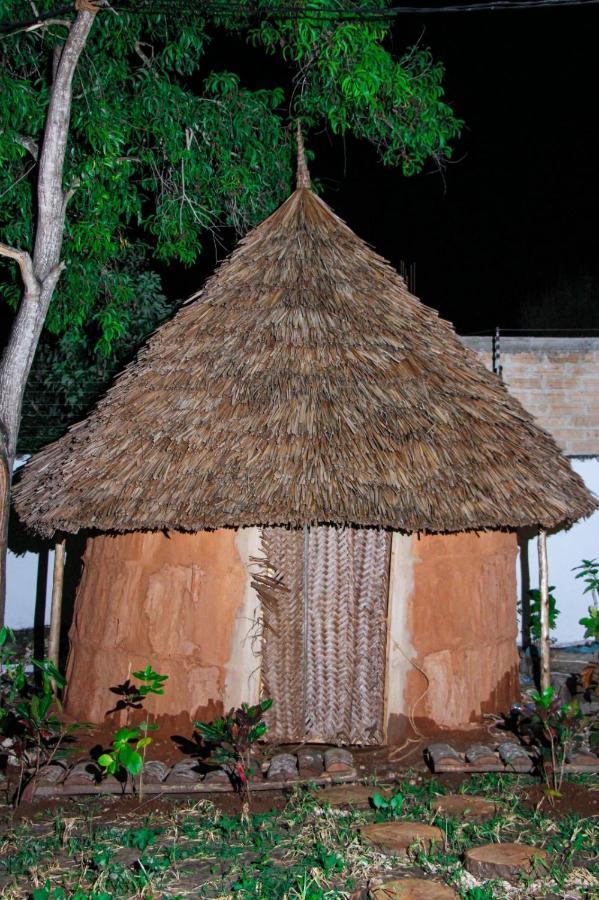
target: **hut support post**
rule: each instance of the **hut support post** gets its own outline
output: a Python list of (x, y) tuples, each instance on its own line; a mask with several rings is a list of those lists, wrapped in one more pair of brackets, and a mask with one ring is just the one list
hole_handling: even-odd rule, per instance
[(48, 649), (48, 658), (58, 669), (59, 663), (60, 639), (61, 627), (64, 571), (65, 559), (65, 540), (56, 543), (54, 550), (55, 554), (54, 561), (50, 629)]
[(539, 528), (538, 539), (539, 579), (540, 603), (540, 686), (542, 691), (546, 690), (551, 684), (550, 659), (549, 612), (548, 568), (547, 555), (547, 534), (545, 528)]

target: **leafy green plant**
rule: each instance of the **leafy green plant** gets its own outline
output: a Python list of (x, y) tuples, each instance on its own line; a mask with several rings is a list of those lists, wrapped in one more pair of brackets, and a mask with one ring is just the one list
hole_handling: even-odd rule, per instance
[[(127, 773), (134, 777), (140, 775), (143, 768), (143, 757), (139, 751), (148, 746), (152, 741), (141, 727), (124, 727), (114, 732), (111, 750), (102, 753), (98, 758), (98, 763), (104, 769), (104, 773), (117, 776)], [(146, 726), (148, 730), (158, 727), (156, 726)]]
[(584, 637), (599, 640), (599, 560), (595, 559), (583, 559), (579, 565), (573, 568), (573, 571), (578, 571), (575, 579), (583, 579), (586, 586), (582, 594), (591, 593), (592, 603), (588, 608), (588, 615), (580, 619), (578, 623), (585, 627), (585, 632)]
[(168, 679), (168, 675), (161, 675), (153, 670), (149, 663), (144, 669), (132, 673), (133, 677), (140, 681), (140, 685), (134, 684), (129, 678), (123, 683), (110, 688), (111, 692), (120, 696), (115, 706), (109, 713), (123, 710), (142, 709), (144, 700), (150, 695), (163, 695), (165, 683)]
[(155, 842), (157, 837), (160, 833), (159, 829), (152, 828), (145, 826), (132, 830), (124, 835), (124, 841), (125, 845), (143, 851), (149, 846)]
[(66, 740), (81, 727), (81, 723), (63, 723), (56, 712), (61, 713), (61, 705), (54, 693), (65, 686), (65, 680), (53, 662), (48, 659), (30, 661), (41, 676), (41, 685), (36, 687), (26, 670), (25, 661), (16, 646), (14, 631), (3, 626), (0, 630), (0, 734), (9, 739), (11, 752), (20, 764), (19, 784), (14, 799), (17, 804), (21, 797), (27, 771), (32, 781), (36, 778), (42, 765), (48, 765), (57, 759), (61, 759), (74, 749), (65, 746)]
[(377, 792), (372, 795), (371, 801), (374, 808), (378, 811), (383, 812), (393, 817), (401, 814), (404, 808), (404, 797), (400, 792), (396, 793), (389, 799), (385, 798), (381, 793)]
[(467, 900), (495, 900), (496, 895), (495, 891), (495, 887), (492, 883), (488, 885), (476, 886), (468, 889), (466, 894)]
[[(541, 636), (541, 601), (539, 589), (530, 589), (529, 594), (531, 599), (530, 610), (530, 626), (532, 634), (536, 640), (540, 640)], [(548, 605), (549, 603), (549, 627), (552, 631), (556, 626), (556, 621), (560, 612), (556, 604), (556, 599), (552, 593), (555, 589), (555, 586), (549, 586)]]
[(595, 559), (589, 560), (584, 558), (578, 566), (574, 567), (572, 571), (578, 571), (575, 579), (584, 579), (586, 586), (583, 593), (591, 593), (594, 607), (599, 606), (599, 560)]
[(0, 630), (0, 726), (9, 715), (11, 710), (24, 690), (27, 682), (24, 659), (16, 656), (15, 634), (12, 630), (4, 626)]
[(559, 796), (564, 774), (564, 769), (568, 756), (576, 749), (582, 745), (588, 733), (589, 723), (582, 714), (578, 701), (562, 704), (552, 685), (542, 691), (533, 693), (531, 697), (534, 705), (533, 724), (538, 726), (535, 745), (537, 756), (546, 784), (546, 792), (550, 801)]
[(213, 765), (221, 767), (227, 771), (243, 802), (249, 809), (250, 799), (250, 789), (249, 778), (252, 773), (251, 756), (255, 744), (266, 734), (267, 725), (263, 718), (264, 714), (272, 705), (272, 699), (265, 699), (255, 705), (242, 704), (239, 708), (232, 708), (227, 715), (211, 723), (195, 722), (195, 728), (203, 740), (213, 747), (209, 760)]
[[(124, 790), (130, 777), (134, 788), (134, 779), (139, 776), (138, 796), (141, 803), (143, 796), (143, 770), (147, 748), (152, 742), (149, 732), (158, 730), (158, 726), (147, 720), (135, 726), (127, 725), (114, 732), (111, 749), (98, 756), (98, 764), (102, 767), (104, 775), (113, 775), (122, 780)], [(130, 709), (141, 709), (146, 698), (151, 695), (163, 695), (165, 683), (169, 676), (159, 674), (148, 664), (144, 669), (132, 673), (133, 677), (140, 681), (141, 685), (135, 685), (129, 679), (111, 690), (121, 695), (121, 699), (117, 703), (115, 710), (127, 710), (127, 717)]]
[(585, 627), (584, 639), (588, 639), (599, 640), (599, 608), (592, 606), (588, 606), (588, 615), (579, 619), (579, 623)]
[(33, 890), (31, 896), (33, 900), (65, 900), (66, 895), (62, 887), (53, 885), (51, 881), (47, 881), (44, 886)]
[(317, 843), (316, 850), (314, 856), (314, 862), (323, 872), (326, 876), (343, 871), (345, 864), (341, 855), (336, 851), (331, 849), (322, 843)]
[(149, 695), (164, 695), (164, 684), (168, 679), (168, 675), (162, 675), (154, 671), (149, 663), (144, 669), (133, 673), (133, 677), (141, 681), (141, 685), (137, 689), (137, 693), (141, 699), (145, 699)]

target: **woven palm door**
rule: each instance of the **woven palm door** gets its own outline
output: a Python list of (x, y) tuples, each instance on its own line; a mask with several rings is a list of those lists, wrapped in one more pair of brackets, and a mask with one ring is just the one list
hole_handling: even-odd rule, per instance
[(384, 531), (320, 526), (301, 531), (279, 528), (263, 530), (263, 545), (266, 556), (275, 573), (275, 579), (259, 589), (263, 600), (264, 620), (262, 675), (265, 694), (274, 700), (269, 723), (269, 738), (279, 741), (305, 740), (332, 743), (376, 744), (384, 741), (383, 726), (390, 537)]

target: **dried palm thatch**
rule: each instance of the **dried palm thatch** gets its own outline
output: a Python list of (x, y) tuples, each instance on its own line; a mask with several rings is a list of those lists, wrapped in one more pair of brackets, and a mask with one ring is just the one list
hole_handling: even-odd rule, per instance
[(450, 325), (410, 294), (398, 273), (362, 241), (309, 189), (309, 179), (300, 153), (298, 188), (274, 214), (249, 233), (201, 290), (168, 323), (160, 327), (87, 418), (31, 459), (14, 494), (20, 518), (41, 533), (75, 532), (83, 528), (115, 531), (169, 529), (192, 530), (230, 526), (322, 523), (388, 527), (405, 531), (452, 532), (541, 524), (548, 527), (569, 523), (592, 512), (597, 504), (551, 438), (461, 342)]

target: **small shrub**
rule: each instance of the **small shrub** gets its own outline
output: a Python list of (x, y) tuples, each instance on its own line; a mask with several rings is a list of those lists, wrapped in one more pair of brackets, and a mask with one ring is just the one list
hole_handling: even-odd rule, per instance
[(599, 641), (599, 609), (593, 606), (588, 606), (588, 615), (579, 619), (579, 624), (583, 625), (585, 629), (584, 638)]
[(253, 747), (266, 734), (267, 725), (263, 718), (264, 714), (272, 705), (272, 699), (266, 699), (253, 706), (243, 703), (238, 709), (232, 708), (227, 715), (211, 723), (195, 722), (196, 730), (206, 743), (213, 746), (209, 762), (226, 770), (244, 802), (249, 808), (250, 800), (249, 776), (252, 774), (251, 755)]
[[(102, 767), (104, 775), (113, 775), (122, 780), (124, 790), (130, 777), (134, 788), (134, 778), (139, 776), (139, 801), (143, 800), (143, 770), (147, 748), (153, 741), (148, 732), (159, 730), (157, 726), (146, 721), (136, 726), (126, 726), (117, 730), (113, 735), (111, 749), (98, 756), (98, 764)], [(151, 695), (163, 695), (165, 683), (169, 676), (159, 674), (148, 664), (144, 669), (131, 674), (142, 684), (136, 685), (129, 680), (110, 690), (122, 696), (113, 711), (121, 710), (141, 709), (146, 698)]]
[(390, 816), (394, 816), (401, 815), (404, 807), (404, 798), (401, 793), (397, 793), (389, 799), (387, 799), (382, 795), (377, 792), (373, 794), (371, 800), (372, 804), (377, 811), (383, 812)]
[[(531, 599), (530, 610), (530, 627), (532, 635), (536, 640), (540, 640), (541, 636), (541, 601), (539, 589), (530, 589), (529, 594)], [(552, 593), (555, 589), (555, 586), (549, 586), (548, 604), (549, 606), (549, 630), (555, 629), (557, 618), (561, 612), (557, 607), (556, 600)]]
[(155, 730), (158, 726), (152, 726), (145, 723), (141, 727), (125, 727), (118, 730), (113, 734), (112, 749), (98, 756), (98, 763), (104, 769), (104, 773), (118, 776), (126, 773), (134, 777), (140, 774), (143, 768), (143, 758), (140, 752), (152, 742), (152, 738), (148, 737), (143, 728)]
[(588, 718), (583, 716), (578, 701), (562, 704), (552, 685), (540, 692), (530, 695), (534, 705), (532, 720), (533, 728), (531, 732), (543, 776), (545, 780), (547, 793), (550, 799), (559, 796), (566, 762), (569, 755), (584, 744), (594, 724)]
[(575, 579), (583, 579), (586, 586), (582, 594), (591, 593), (592, 599), (592, 604), (588, 608), (588, 615), (580, 619), (578, 623), (585, 627), (584, 639), (588, 639), (599, 640), (599, 561), (595, 559), (589, 560), (584, 558), (581, 563), (572, 570), (578, 572)]
[(32, 665), (41, 675), (41, 687), (36, 687), (26, 670), (24, 661), (16, 646), (14, 631), (4, 626), (0, 630), (0, 733), (8, 742), (10, 752), (20, 764), (19, 784), (13, 801), (18, 804), (27, 777), (36, 778), (41, 766), (63, 758), (74, 749), (64, 746), (67, 739), (83, 725), (79, 723), (64, 724), (57, 714), (63, 710), (55, 692), (65, 686), (65, 680), (53, 662), (48, 659), (32, 660)]

